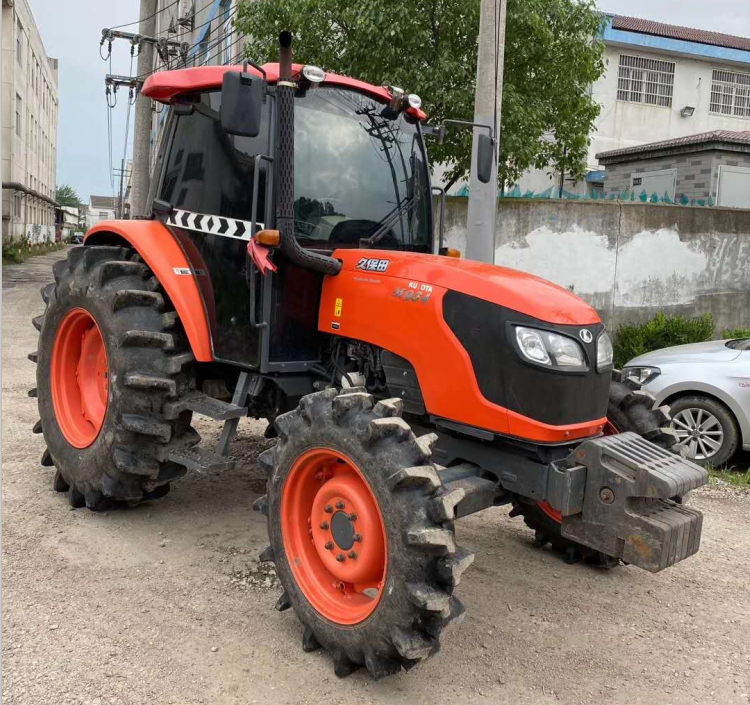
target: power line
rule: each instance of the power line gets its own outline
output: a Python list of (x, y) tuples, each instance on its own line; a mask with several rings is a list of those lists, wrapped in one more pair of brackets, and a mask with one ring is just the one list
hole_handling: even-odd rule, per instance
[(138, 24), (141, 22), (144, 22), (156, 16), (170, 8), (178, 4), (181, 0), (174, 0), (173, 2), (149, 16), (145, 18), (141, 18), (137, 20), (112, 27), (107, 28), (111, 30), (133, 25)]

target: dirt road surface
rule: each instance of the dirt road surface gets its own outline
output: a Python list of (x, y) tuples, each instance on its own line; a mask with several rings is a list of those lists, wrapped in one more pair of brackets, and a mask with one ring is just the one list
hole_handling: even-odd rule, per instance
[[(39, 466), (45, 442), (30, 431), (37, 418), (36, 403), (26, 392), (34, 383), (35, 368), (26, 355), (36, 347), (36, 333), (29, 320), (44, 309), (38, 291), (50, 278), (50, 266), (60, 252), (3, 271), (2, 370), (2, 636), (3, 702), (9, 705), (241, 704), (434, 703), (593, 704), (748, 704), (750, 689), (750, 496), (726, 488), (696, 491), (691, 502), (705, 513), (702, 549), (697, 556), (657, 575), (626, 567), (607, 572), (565, 564), (555, 553), (532, 548), (530, 532), (501, 507), (459, 522), (458, 541), (477, 555), (457, 591), (467, 608), (466, 620), (445, 635), (441, 654), (414, 670), (375, 684), (361, 671), (342, 681), (334, 676), (329, 655), (301, 651), (301, 628), (291, 610), (280, 614), (272, 608), (280, 593), (274, 574), (266, 575), (255, 559), (267, 542), (264, 521), (249, 508), (264, 486), (255, 457), (270, 443), (262, 439), (263, 423), (244, 420), (233, 453), (237, 469), (218, 477), (189, 476), (161, 501), (103, 514), (69, 509), (66, 499), (52, 490), (53, 469)], [(209, 445), (219, 429), (199, 421), (198, 428)]]

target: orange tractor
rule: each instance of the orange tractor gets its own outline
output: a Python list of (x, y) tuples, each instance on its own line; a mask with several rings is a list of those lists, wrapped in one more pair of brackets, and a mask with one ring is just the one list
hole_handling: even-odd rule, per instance
[[(328, 648), (340, 677), (363, 665), (378, 679), (437, 653), (441, 631), (464, 614), (454, 589), (474, 556), (455, 544), (454, 520), (493, 506), (508, 504), (536, 533), (536, 544), (559, 547), (568, 561), (587, 560), (609, 567), (624, 562), (656, 572), (698, 551), (703, 516), (680, 503), (688, 491), (707, 482), (706, 471), (668, 450), (675, 440), (666, 408), (654, 408), (653, 398), (614, 371), (611, 341), (595, 310), (566, 290), (525, 273), (452, 257), (433, 238), (433, 202), (424, 136), (443, 132), (426, 124), (418, 97), (291, 63), (291, 35), (282, 32), (279, 64), (192, 68), (156, 73), (143, 86), (144, 95), (169, 106), (151, 187), (151, 218), (99, 223), (54, 271), (55, 282), (42, 290), (46, 313), (33, 321), (40, 333), (37, 361), (38, 431), (48, 443), (41, 464), (56, 467), (54, 485), (74, 505), (98, 510), (113, 502), (134, 503), (166, 494), (172, 482), (191, 470), (207, 472), (229, 467), (228, 448), (241, 417), (265, 418), (278, 443), (259, 458), (268, 475), (267, 493), (253, 507), (267, 516), (270, 544), (261, 559), (275, 562), (284, 591), (276, 608), (293, 608), (304, 627), (303, 649)], [(203, 449), (190, 421), (194, 412), (225, 422), (217, 449)], [(484, 180), (496, 146), (486, 134), (480, 146), (479, 177)]]

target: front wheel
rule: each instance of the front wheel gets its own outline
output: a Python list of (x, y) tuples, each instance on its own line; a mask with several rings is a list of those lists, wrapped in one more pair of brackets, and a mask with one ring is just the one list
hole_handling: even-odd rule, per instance
[(270, 546), (261, 556), (261, 560), (274, 560), (284, 591), (276, 607), (281, 611), (291, 606), (304, 626), (303, 647), (307, 652), (322, 646), (332, 654), (336, 675), (343, 676), (364, 665), (375, 679), (391, 675), (437, 653), (442, 629), (463, 617), (464, 608), (452, 592), (474, 556), (456, 546), (453, 527), (454, 507), (464, 493), (446, 492), (430, 459), (433, 433), (417, 439), (401, 416), (401, 401), (397, 399), (375, 402), (371, 395), (357, 391), (342, 394), (330, 389), (302, 398), (299, 408), (275, 419), (279, 440), (276, 447), (264, 453), (259, 461), (269, 470), (268, 494), (257, 501), (254, 508), (267, 515)]
[[(667, 449), (675, 448), (677, 436), (670, 426), (669, 406), (655, 407), (655, 398), (643, 389), (639, 383), (631, 379), (622, 379), (620, 371), (614, 370), (611, 381), (607, 414), (607, 423), (604, 430), (605, 435), (629, 432), (634, 432), (661, 447)], [(583, 561), (607, 568), (616, 567), (620, 560), (561, 536), (562, 515), (546, 502), (527, 502), (516, 501), (510, 516), (522, 516), (526, 525), (536, 533), (534, 542), (537, 547), (543, 547), (549, 544), (555, 549), (563, 553), (566, 562), (573, 563)]]
[(721, 466), (727, 462), (736, 451), (739, 443), (739, 432), (735, 421), (730, 411), (718, 401), (701, 395), (694, 395), (677, 399), (671, 406), (672, 418), (672, 427), (678, 436), (678, 444), (686, 449), (687, 457), (701, 465)]

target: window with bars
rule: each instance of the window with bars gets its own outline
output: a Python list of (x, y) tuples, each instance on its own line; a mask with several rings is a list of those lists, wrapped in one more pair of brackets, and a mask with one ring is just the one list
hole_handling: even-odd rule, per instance
[(665, 107), (671, 107), (673, 94), (675, 63), (673, 62), (627, 55), (620, 55), (619, 60), (617, 99), (621, 101), (634, 102)]
[(750, 118), (750, 74), (746, 74), (714, 69), (713, 74), (709, 112), (716, 114), (727, 115), (744, 118)]

